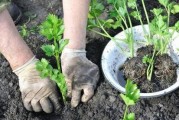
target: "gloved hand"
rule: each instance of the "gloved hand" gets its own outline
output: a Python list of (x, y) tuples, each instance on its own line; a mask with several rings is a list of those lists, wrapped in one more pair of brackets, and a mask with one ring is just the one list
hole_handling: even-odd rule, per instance
[(56, 85), (53, 81), (48, 78), (44, 78), (44, 79), (41, 78), (39, 73), (36, 69), (36, 65), (35, 64), (39, 60), (34, 57), (21, 67), (13, 71), (18, 77), (19, 79), (19, 83), (21, 94), (22, 94), (22, 98), (24, 105), (27, 110), (32, 111), (38, 112), (43, 111), (47, 113), (51, 113), (53, 110), (54, 109), (59, 109), (60, 105), (59, 102), (58, 98), (59, 99), (56, 89)]
[[(80, 101), (85, 102), (87, 102), (94, 94), (94, 90), (98, 81), (99, 77), (99, 70), (97, 66), (86, 58), (86, 51), (84, 50), (77, 50), (73, 49), (65, 48), (61, 56), (62, 71), (65, 76), (67, 84), (68, 90), (68, 96), (72, 97), (71, 102), (72, 107), (76, 107), (79, 103)], [(83, 95), (81, 98), (81, 93), (83, 89)]]

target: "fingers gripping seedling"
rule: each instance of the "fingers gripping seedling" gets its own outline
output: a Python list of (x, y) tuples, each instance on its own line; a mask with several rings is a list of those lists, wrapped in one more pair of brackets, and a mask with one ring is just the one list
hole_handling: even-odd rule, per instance
[(62, 39), (62, 35), (64, 31), (64, 29), (63, 20), (52, 14), (50, 14), (46, 17), (48, 18), (40, 25), (40, 34), (46, 37), (47, 39), (48, 40), (52, 42), (54, 44), (44, 45), (41, 47), (42, 49), (48, 57), (53, 57), (56, 59), (57, 69), (52, 67), (48, 61), (44, 58), (42, 58), (40, 62), (39, 60), (36, 64), (36, 69), (41, 72), (41, 77), (49, 77), (56, 82), (61, 92), (63, 97), (63, 101), (65, 102), (66, 100), (67, 88), (64, 76), (62, 73), (60, 63), (61, 63), (59, 57), (60, 59), (60, 54), (61, 54), (64, 47), (68, 44), (68, 40), (66, 39)]
[(124, 115), (123, 120), (135, 120), (135, 114), (133, 113), (128, 113), (129, 106), (131, 106), (135, 105), (138, 100), (139, 100), (140, 96), (140, 90), (138, 89), (136, 84), (132, 84), (134, 83), (132, 81), (128, 79), (127, 82), (126, 87), (125, 85), (125, 89), (126, 91), (124, 96), (124, 94), (120, 94), (120, 96), (123, 100), (126, 106)]

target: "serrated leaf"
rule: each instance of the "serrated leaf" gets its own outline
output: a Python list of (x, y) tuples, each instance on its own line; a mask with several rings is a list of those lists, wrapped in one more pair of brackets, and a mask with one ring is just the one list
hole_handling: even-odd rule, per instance
[(44, 68), (43, 63), (42, 65), (41, 61), (37, 61), (36, 64), (36, 68), (38, 71), (42, 71)]
[(127, 4), (129, 8), (130, 8), (134, 9), (136, 6), (136, 0), (128, 0)]
[(149, 10), (156, 16), (162, 15), (160, 14), (164, 11), (163, 10), (162, 8), (154, 8), (153, 10)]
[(55, 46), (53, 45), (44, 45), (41, 47), (43, 51), (44, 51), (46, 55), (50, 57), (54, 55), (55, 53)]
[(51, 24), (56, 25), (54, 24), (59, 24), (59, 20), (57, 16), (53, 14), (49, 14), (47, 17), (47, 22), (48, 20)]
[(120, 15), (124, 17), (126, 15), (127, 11), (126, 12), (125, 8), (121, 7), (120, 6), (118, 10), (120, 14)]
[(42, 58), (41, 61), (41, 62), (43, 65), (45, 69), (49, 64), (49, 63), (46, 59)]
[(160, 4), (166, 7), (167, 7), (168, 3), (169, 5), (169, 0), (158, 0)]
[(171, 12), (174, 14), (179, 13), (179, 5), (177, 4), (173, 6)]
[(125, 87), (126, 89), (126, 94), (125, 92), (126, 96), (126, 97), (130, 98), (128, 99), (135, 101), (133, 102), (137, 102), (140, 97), (140, 90), (138, 89), (136, 84), (132, 84), (134, 83), (130, 80), (127, 80), (127, 83)]
[(131, 99), (125, 95), (124, 94), (120, 94), (121, 97), (127, 106), (134, 105), (135, 105), (135, 102)]
[(137, 20), (140, 20), (141, 16), (141, 14), (139, 12), (135, 11), (134, 11), (129, 14)]
[(61, 54), (64, 48), (69, 42), (69, 40), (67, 39), (61, 39), (63, 40), (59, 41), (59, 51)]
[(39, 26), (40, 30), (39, 33), (44, 36), (49, 40), (53, 40), (54, 39), (59, 40), (59, 39), (63, 33), (64, 31), (63, 20), (58, 18), (56, 15), (50, 14), (49, 14), (46, 19), (40, 26), (40, 28)]

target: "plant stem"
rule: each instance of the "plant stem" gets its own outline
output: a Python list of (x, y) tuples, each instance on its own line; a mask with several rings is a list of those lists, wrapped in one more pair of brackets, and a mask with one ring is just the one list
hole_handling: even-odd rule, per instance
[[(142, 26), (142, 28), (144, 32), (145, 36), (146, 35), (148, 34), (144, 26), (144, 24), (141, 18), (140, 14), (138, 14), (139, 16), (139, 20)], [(150, 38), (147, 37), (147, 41), (148, 43), (146, 44), (150, 44), (151, 43)], [(135, 5), (137, 13), (139, 13), (139, 11), (136, 3)]]
[(105, 34), (99, 32), (93, 29), (89, 29), (92, 31), (98, 34), (111, 39), (111, 37)]
[[(55, 52), (55, 60), (56, 58), (57, 67), (59, 71), (60, 72), (61, 72), (60, 61), (59, 57), (59, 53), (57, 52)], [(54, 39), (55, 51), (57, 51), (55, 50), (59, 48), (57, 43), (57, 39), (55, 37)]]
[(165, 9), (167, 13), (167, 23), (169, 29), (170, 21), (170, 12), (169, 8), (164, 7), (166, 8)]
[(128, 105), (126, 105), (125, 110), (124, 117), (123, 115), (123, 120), (126, 120), (127, 112), (128, 114)]
[(148, 68), (147, 69), (147, 78), (150, 82), (151, 80), (154, 66), (154, 58), (156, 51), (154, 47), (154, 51), (152, 56), (151, 61), (149, 64)]
[(150, 27), (150, 23), (148, 15), (144, 1), (145, 0), (142, 0), (143, 10), (144, 8), (145, 15), (147, 19), (147, 21), (149, 28), (149, 40), (151, 38)]
[(127, 24), (126, 19), (121, 16), (118, 10), (115, 6), (114, 4), (114, 7), (116, 11), (124, 23), (124, 24), (127, 30), (129, 28)]
[(129, 13), (127, 9), (127, 7), (124, 1), (124, 5), (127, 12), (127, 15), (130, 26), (130, 30), (131, 30), (129, 34), (130, 35), (129, 38), (129, 42), (130, 52), (130, 56), (133, 57), (134, 57), (134, 45), (133, 34), (133, 30), (132, 26), (133, 28), (132, 24), (131, 19), (129, 15)]

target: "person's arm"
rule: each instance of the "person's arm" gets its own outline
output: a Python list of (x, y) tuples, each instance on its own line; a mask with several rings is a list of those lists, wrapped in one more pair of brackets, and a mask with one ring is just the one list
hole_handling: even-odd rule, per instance
[(85, 49), (86, 45), (86, 31), (87, 19), (89, 8), (89, 6), (90, 0), (63, 0), (64, 18), (65, 29), (64, 34), (64, 38), (70, 39), (70, 41), (67, 47), (73, 49)]
[(38, 60), (34, 57), (34, 55), (27, 45), (25, 43), (19, 34), (14, 24), (12, 19), (9, 14), (7, 10), (6, 9), (1, 12), (0, 13), (0, 51), (8, 61), (13, 71), (18, 77), (19, 81), (19, 85), (22, 96), (22, 98), (25, 108), (30, 111), (40, 112), (41, 111), (48, 113), (52, 112), (53, 108), (59, 108), (59, 100), (58, 95), (56, 90), (56, 86), (54, 82), (48, 78), (41, 79), (40, 74), (36, 69), (36, 65), (35, 65)]
[[(78, 105), (80, 101), (85, 102), (87, 102), (94, 94), (94, 90), (96, 87), (97, 82), (99, 78), (99, 70), (97, 66), (86, 58), (86, 50), (85, 52), (86, 44), (86, 33), (87, 19), (89, 7), (90, 0), (63, 0), (64, 17), (65, 29), (64, 34), (64, 38), (69, 39), (69, 43), (63, 51), (61, 58), (62, 64), (62, 72), (64, 73), (66, 80), (68, 88), (68, 96), (72, 97), (71, 104), (74, 108)], [(81, 97), (82, 89), (84, 94)]]
[(21, 66), (26, 63), (29, 59), (31, 59), (34, 55), (27, 45), (26, 44), (22, 39), (17, 30), (7, 10), (5, 10), (1, 13), (0, 14), (0, 47), (0, 51), (5, 57), (9, 62), (13, 70)]

